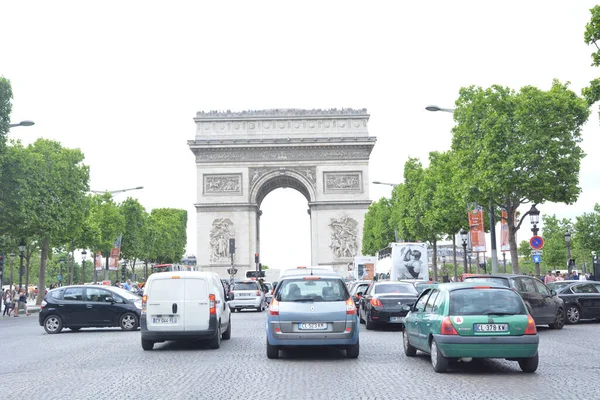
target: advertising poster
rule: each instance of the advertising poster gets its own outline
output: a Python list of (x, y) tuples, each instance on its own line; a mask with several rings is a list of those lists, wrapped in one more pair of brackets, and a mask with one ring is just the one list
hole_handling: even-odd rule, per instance
[(394, 247), (392, 251), (392, 261), (393, 269), (391, 275), (391, 280), (412, 279), (429, 280), (429, 278), (427, 244), (423, 243), (403, 243)]
[(101, 252), (97, 252), (95, 256), (95, 269), (96, 271), (100, 271), (103, 269), (102, 260), (102, 256)]
[(120, 236), (114, 241), (113, 246), (111, 250), (109, 260), (109, 270), (113, 271), (117, 271), (118, 269), (118, 263), (120, 256), (120, 252), (122, 236)]
[(484, 225), (484, 214), (482, 208), (477, 208), (469, 212), (469, 216), (470, 234), (472, 246), (472, 252), (486, 252), (486, 247)]
[(354, 269), (353, 273), (354, 277), (358, 280), (373, 280), (375, 273), (375, 263), (377, 259), (376, 257), (366, 256), (356, 256), (354, 260)]
[(501, 226), (501, 251), (510, 251), (509, 238), (509, 229), (507, 221), (508, 213), (504, 210), (502, 210), (501, 217), (502, 215)]

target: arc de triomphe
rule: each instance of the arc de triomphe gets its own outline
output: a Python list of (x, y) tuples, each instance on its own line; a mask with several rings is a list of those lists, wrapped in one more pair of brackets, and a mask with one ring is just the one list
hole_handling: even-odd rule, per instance
[(308, 201), (311, 227), (311, 265), (335, 265), (341, 270), (361, 251), (362, 231), (364, 216), (370, 204), (368, 189), (368, 171), (369, 157), (377, 139), (368, 135), (367, 124), (369, 117), (366, 110), (343, 109), (319, 110), (281, 109), (237, 112), (198, 112), (196, 116), (196, 136), (188, 144), (196, 158), (197, 180), (197, 262), (200, 267), (227, 276), (226, 269), (230, 266), (229, 239), (236, 238), (235, 264), (239, 271), (237, 276), (244, 276), (244, 270), (255, 269), (254, 254), (260, 252), (260, 228), (261, 202), (269, 192), (282, 187), (294, 188), (304, 195)]

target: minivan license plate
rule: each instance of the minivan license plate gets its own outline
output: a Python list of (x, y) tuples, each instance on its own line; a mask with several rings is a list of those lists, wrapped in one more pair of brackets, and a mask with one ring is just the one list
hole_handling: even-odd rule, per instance
[(508, 331), (508, 324), (474, 324), (474, 331), (477, 332), (504, 332)]
[(299, 329), (302, 330), (326, 330), (327, 328), (327, 323), (299, 323)]
[(176, 324), (177, 322), (177, 318), (171, 317), (155, 317), (157, 318), (153, 318), (153, 323), (156, 324)]

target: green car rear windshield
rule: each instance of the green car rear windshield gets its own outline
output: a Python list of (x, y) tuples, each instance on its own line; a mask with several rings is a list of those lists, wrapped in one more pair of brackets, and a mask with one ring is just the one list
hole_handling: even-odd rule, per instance
[(527, 314), (520, 296), (515, 292), (508, 289), (497, 289), (491, 288), (487, 289), (471, 288), (455, 290), (450, 292), (449, 302), (450, 308), (450, 315), (462, 316), (467, 315), (504, 315)]

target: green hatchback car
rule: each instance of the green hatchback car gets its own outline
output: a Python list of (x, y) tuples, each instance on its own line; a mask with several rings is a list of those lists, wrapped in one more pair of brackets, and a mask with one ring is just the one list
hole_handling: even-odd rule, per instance
[(538, 366), (538, 351), (539, 339), (533, 318), (528, 314), (526, 306), (517, 292), (504, 286), (467, 283), (445, 283), (435, 287), (425, 289), (416, 302), (412, 305), (406, 318), (403, 333), (403, 345), (406, 356), (412, 357), (419, 350), (430, 354), (434, 372), (446, 372), (450, 361), (470, 362), (474, 358), (502, 358), (518, 362), (522, 371), (531, 373), (536, 371)]

